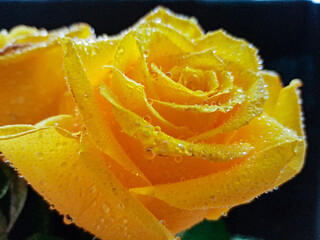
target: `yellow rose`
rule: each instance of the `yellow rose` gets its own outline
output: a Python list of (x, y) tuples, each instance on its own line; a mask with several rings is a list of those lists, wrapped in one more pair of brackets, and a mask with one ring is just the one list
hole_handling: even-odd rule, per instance
[[(63, 28), (51, 31), (24, 26), (18, 26), (8, 31), (4, 30), (0, 31), (0, 98), (0, 109), (1, 115), (0, 122), (0, 126), (10, 124), (33, 124), (46, 118), (66, 111), (62, 104), (65, 98), (64, 93), (68, 90), (65, 82), (62, 63), (63, 59), (63, 51), (57, 41), (57, 37), (86, 38), (91, 37), (93, 33), (92, 29), (86, 24), (73, 25), (69, 28)], [(61, 108), (59, 108), (61, 101)]]
[(261, 69), (260, 60), (254, 47), (242, 39), (236, 39), (221, 30), (204, 34), (195, 19), (176, 15), (162, 8), (158, 8), (145, 17), (130, 29), (120, 35), (111, 38), (105, 37), (92, 41), (81, 41), (64, 38), (60, 40), (65, 51), (64, 66), (68, 84), (82, 118), (82, 132), (74, 132), (74, 124), (79, 123), (71, 115), (61, 115), (47, 119), (35, 125), (20, 125), (3, 127), (0, 132), (0, 149), (6, 161), (10, 161), (41, 195), (66, 217), (66, 221), (71, 221), (102, 239), (175, 239), (171, 232), (178, 232), (188, 228), (205, 218), (216, 219), (233, 207), (250, 201), (257, 196), (282, 184), (300, 171), (304, 161), (305, 143), (297, 88), (302, 84), (294, 79), (289, 86), (283, 88), (277, 74)]

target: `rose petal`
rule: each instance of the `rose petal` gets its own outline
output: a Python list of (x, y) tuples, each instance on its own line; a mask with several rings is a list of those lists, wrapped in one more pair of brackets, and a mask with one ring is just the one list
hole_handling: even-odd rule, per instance
[[(248, 131), (244, 131), (250, 138), (241, 135), (237, 137), (247, 140), (252, 144), (261, 136), (261, 142), (265, 141), (267, 147), (259, 148), (259, 145), (255, 144), (255, 150), (249, 155), (247, 159), (229, 169), (204, 177), (177, 183), (166, 184), (142, 188), (131, 189), (132, 192), (139, 194), (152, 196), (164, 201), (173, 206), (185, 209), (199, 209), (203, 207), (215, 207), (213, 208), (232, 206), (248, 202), (258, 195), (277, 186), (276, 181), (282, 169), (291, 161), (295, 161), (295, 158), (299, 158), (299, 161), (304, 161), (299, 151), (303, 151), (303, 141), (296, 134), (269, 117), (265, 116), (254, 120), (249, 124)], [(249, 141), (251, 137), (254, 141)]]
[[(148, 196), (138, 195), (136, 196), (142, 204), (164, 225), (172, 232), (177, 233), (189, 228), (195, 224), (202, 221), (210, 212), (211, 214), (211, 209), (191, 210), (180, 209), (173, 207), (162, 201), (158, 199)], [(219, 211), (220, 215), (221, 216), (222, 211)]]
[(64, 60), (64, 64), (69, 85), (75, 99), (80, 112), (83, 118), (84, 123), (92, 139), (99, 148), (105, 153), (114, 159), (123, 167), (132, 173), (137, 174), (147, 181), (145, 177), (127, 155), (113, 134), (107, 119), (102, 116), (107, 113), (101, 109), (97, 99), (95, 98), (95, 94), (92, 83), (90, 81), (82, 63), (79, 53), (83, 54), (82, 48), (80, 44), (76, 44), (70, 39), (63, 39), (61, 41), (65, 51), (66, 52)]
[[(297, 134), (305, 139), (303, 120), (303, 113), (301, 109), (301, 101), (298, 88), (301, 86), (301, 82), (298, 80), (293, 80), (290, 84), (281, 90), (276, 104), (272, 115), (281, 123), (285, 126), (295, 131)], [(296, 152), (298, 156), (285, 167), (277, 180), (277, 184), (282, 184), (290, 179), (297, 173), (302, 169), (304, 162), (300, 159), (304, 159), (305, 155), (306, 143), (304, 140), (304, 143), (301, 147), (300, 151)]]
[(123, 106), (125, 108), (129, 109), (138, 115), (146, 118), (150, 118), (150, 121), (152, 121), (152, 124), (159, 126), (167, 133), (174, 136), (179, 136), (183, 134), (187, 134), (191, 135), (190, 130), (188, 133), (188, 129), (184, 127), (178, 127), (163, 118), (152, 106), (153, 102), (147, 99), (144, 86), (128, 78), (116, 68), (112, 66), (105, 66), (104, 69), (109, 72), (109, 77), (106, 78), (104, 82), (110, 85), (110, 89), (117, 97)]
[[(172, 239), (172, 235), (148, 212), (140, 205), (116, 179), (105, 164), (104, 159), (88, 145), (82, 144), (81, 146), (80, 161), (78, 151), (80, 147), (78, 140), (68, 133), (57, 128), (49, 128), (47, 129), (40, 129), (34, 132), (25, 134), (21, 136), (0, 141), (0, 149), (6, 158), (15, 166), (40, 194), (41, 194), (62, 213), (69, 216), (77, 225), (82, 226), (100, 238), (105, 239), (122, 239), (130, 235), (134, 238), (149, 239)], [(20, 149), (24, 149), (23, 153)]]
[(203, 35), (203, 31), (195, 18), (191, 17), (192, 18), (181, 15), (179, 15), (174, 13), (168, 9), (161, 7), (157, 7), (159, 8), (154, 9), (151, 13), (147, 15), (138, 22), (137, 25), (138, 25), (145, 22), (153, 21), (157, 23), (162, 24), (171, 28), (175, 29), (179, 31), (184, 35), (189, 38), (197, 38)]
[[(88, 37), (92, 34), (89, 26), (85, 24), (81, 24), (69, 28), (61, 29), (47, 33), (49, 37), (48, 41), (31, 43), (26, 47), (19, 50), (12, 50), (10, 53), (0, 54), (0, 78), (1, 84), (0, 89), (1, 93), (0, 100), (3, 104), (0, 105), (1, 116), (0, 125), (23, 123), (29, 124), (33, 124), (45, 118), (59, 113), (59, 102), (66, 89), (62, 64), (63, 53), (61, 47), (57, 46), (56, 35), (68, 35), (80, 37)], [(13, 34), (12, 38), (14, 39), (21, 34), (21, 30), (16, 29), (18, 34)], [(39, 31), (36, 32), (39, 36)], [(42, 40), (41, 36), (38, 37)]]
[(303, 119), (302, 113), (300, 105), (301, 101), (299, 96), (298, 87), (302, 86), (301, 80), (292, 80), (290, 84), (281, 90), (276, 104), (274, 110), (273, 114), (269, 115), (273, 116), (281, 123), (285, 126), (297, 132), (298, 136), (303, 136), (303, 123), (302, 119)]
[(188, 139), (192, 141), (201, 140), (211, 138), (215, 135), (232, 131), (237, 129), (247, 124), (254, 118), (259, 115), (263, 112), (263, 105), (267, 97), (266, 89), (265, 84), (261, 76), (258, 74), (248, 72), (246, 75), (249, 79), (251, 78), (256, 80), (250, 80), (251, 84), (252, 84), (247, 92), (246, 100), (242, 104), (235, 106), (233, 110), (221, 116), (221, 117), (217, 122), (217, 127), (209, 131), (200, 134)]
[(258, 50), (254, 46), (243, 39), (239, 39), (232, 36), (227, 33), (223, 30), (217, 30), (219, 31), (209, 32), (203, 37), (199, 39), (195, 42), (198, 51), (202, 51), (210, 48), (215, 51), (218, 56), (223, 59), (228, 64), (236, 63), (240, 69), (249, 69), (255, 71), (259, 70), (260, 64), (260, 60), (258, 56)]
[(267, 84), (268, 98), (264, 105), (264, 112), (270, 115), (271, 116), (273, 112), (278, 99), (279, 94), (282, 88), (282, 84), (280, 78), (280, 77), (277, 73), (272, 71), (263, 70), (261, 71), (260, 71), (263, 78), (266, 84)]
[(212, 145), (214, 144), (205, 144), (188, 142), (177, 139), (162, 132), (163, 131), (158, 131), (146, 121), (142, 118), (134, 113), (123, 107), (112, 94), (111, 90), (104, 83), (100, 87), (102, 95), (112, 104), (115, 116), (115, 117), (121, 126), (123, 131), (129, 135), (139, 140), (146, 149), (151, 148), (154, 153), (170, 156), (192, 156), (201, 158), (205, 158), (211, 161), (229, 161), (233, 159), (245, 156), (251, 148), (251, 145), (245, 143), (232, 145), (232, 146), (220, 144)]

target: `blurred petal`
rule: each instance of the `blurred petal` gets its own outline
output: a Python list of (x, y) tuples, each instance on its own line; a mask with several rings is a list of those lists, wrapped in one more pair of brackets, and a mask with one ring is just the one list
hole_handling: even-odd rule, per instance
[[(53, 115), (59, 114), (59, 103), (66, 89), (62, 64), (63, 52), (60, 46), (58, 46), (56, 39), (57, 35), (69, 35), (79, 37), (87, 37), (91, 36), (91, 28), (87, 25), (83, 24), (46, 33), (47, 40), (38, 42), (29, 40), (28, 41), (24, 38), (17, 38), (21, 33), (31, 29), (29, 28), (18, 29), (12, 30), (18, 34), (13, 34), (11, 41), (27, 41), (27, 43), (17, 43), (9, 50), (10, 45), (7, 46), (7, 50), (0, 53), (0, 78), (1, 84), (0, 89), (1, 93), (0, 100), (3, 104), (0, 105), (1, 116), (0, 125), (15, 124), (33, 124), (43, 119)], [(38, 37), (43, 40), (39, 30), (34, 38)]]

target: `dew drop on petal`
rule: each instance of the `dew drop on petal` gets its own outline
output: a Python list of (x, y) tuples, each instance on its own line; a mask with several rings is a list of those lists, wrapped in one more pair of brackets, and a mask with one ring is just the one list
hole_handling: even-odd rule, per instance
[(118, 53), (122, 54), (123, 52), (124, 54), (125, 49), (123, 47), (119, 47), (118, 49)]
[(149, 116), (144, 116), (143, 118), (146, 122), (150, 123), (151, 121), (151, 117)]
[(148, 148), (144, 153), (144, 157), (147, 159), (153, 159), (155, 156), (155, 154), (151, 148)]
[(102, 204), (102, 209), (104, 213), (108, 214), (110, 210), (110, 209), (107, 204)]
[(181, 163), (182, 161), (182, 156), (176, 156), (175, 158), (174, 156), (174, 161), (177, 163)]
[(147, 99), (148, 104), (152, 105), (153, 104), (153, 100), (151, 99)]
[(63, 222), (68, 225), (72, 223), (73, 222), (73, 218), (72, 217), (68, 215), (64, 215)]
[(160, 132), (161, 131), (161, 127), (160, 126), (156, 126), (155, 129), (156, 132)]

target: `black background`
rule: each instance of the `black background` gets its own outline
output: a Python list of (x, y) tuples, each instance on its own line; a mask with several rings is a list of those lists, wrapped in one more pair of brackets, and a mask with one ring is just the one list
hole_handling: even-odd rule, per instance
[[(264, 195), (250, 204), (233, 209), (225, 220), (230, 232), (240, 234), (253, 236), (268, 240), (307, 240), (320, 239), (320, 212), (318, 208), (320, 199), (319, 189), (320, 181), (318, 153), (320, 149), (319, 145), (320, 105), (320, 40), (320, 5), (309, 2), (250, 2), (242, 1), (238, 2), (230, 1), (225, 2), (205, 1), (113, 1), (0, 1), (0, 28), (10, 28), (19, 24), (29, 25), (51, 29), (78, 22), (87, 22), (95, 29), (97, 34), (105, 33), (110, 34), (115, 34), (130, 26), (150, 10), (160, 4), (170, 8), (176, 12), (191, 16), (195, 16), (205, 30), (213, 30), (221, 27), (236, 36), (245, 38), (259, 48), (266, 69), (272, 69), (281, 74), (284, 84), (287, 85), (291, 79), (298, 78), (302, 79), (304, 83), (302, 91), (304, 102), (305, 121), (308, 141), (308, 150), (306, 164), (301, 174), (272, 193)], [(29, 219), (29, 223), (18, 221), (11, 239), (19, 239), (23, 232), (28, 233), (27, 224), (39, 224), (34, 213), (34, 219)], [(28, 201), (39, 201), (39, 206), (45, 207), (34, 193), (30, 193)], [(68, 230), (70, 239), (78, 239), (72, 233), (76, 230)], [(21, 215), (26, 214), (29, 202)], [(57, 221), (61, 220), (56, 215)], [(67, 229), (65, 226), (58, 226)]]

